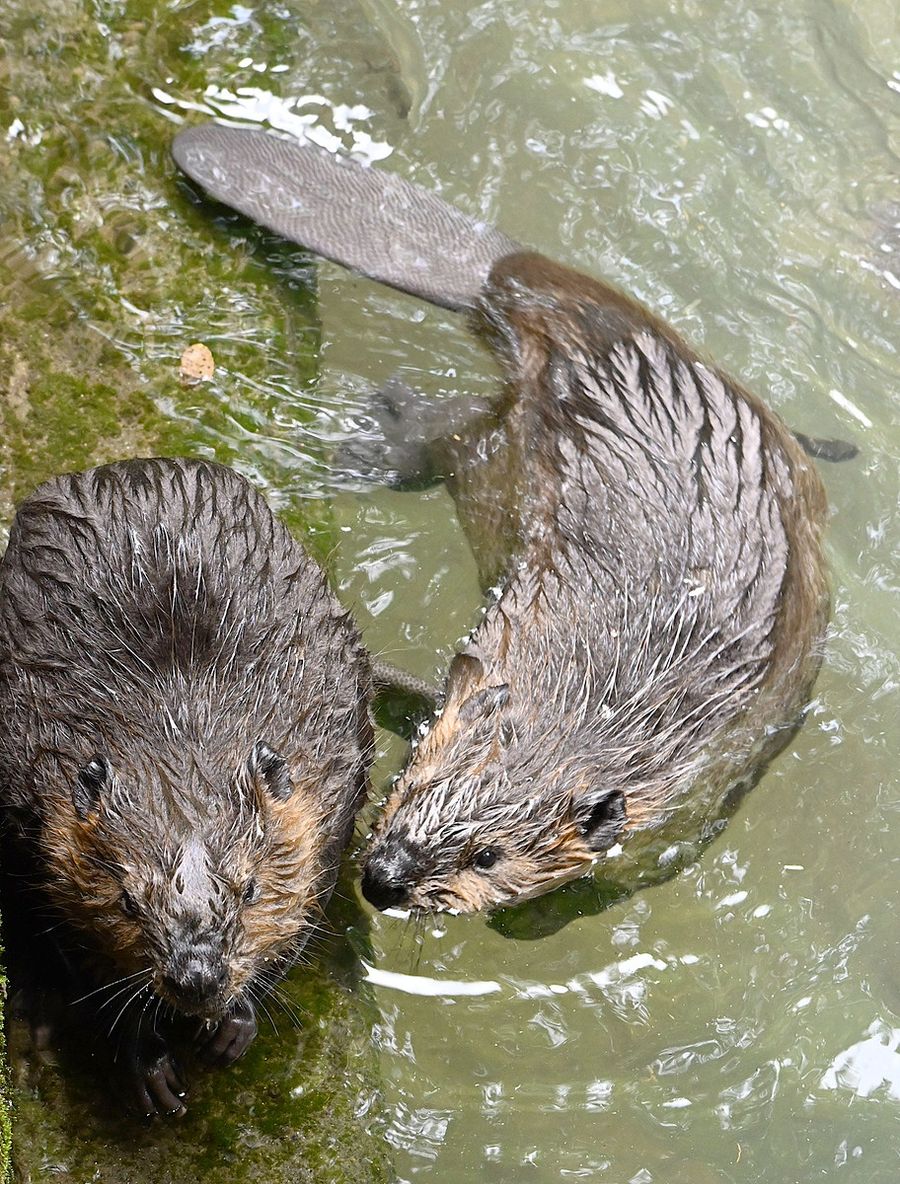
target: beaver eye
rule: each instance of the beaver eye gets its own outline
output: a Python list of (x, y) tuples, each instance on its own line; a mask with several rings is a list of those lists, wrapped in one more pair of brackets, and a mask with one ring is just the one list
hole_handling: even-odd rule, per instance
[(111, 774), (111, 768), (107, 759), (101, 753), (96, 753), (90, 759), (87, 764), (80, 769), (72, 787), (72, 801), (78, 818), (82, 821), (87, 821), (91, 813), (96, 809), (101, 791), (107, 783)]
[(499, 852), (496, 848), (487, 847), (478, 851), (475, 855), (472, 861), (473, 866), (480, 870), (485, 870), (489, 869), (495, 865), (499, 857)]
[(109, 764), (105, 757), (100, 754), (95, 754), (79, 772), (79, 778), (85, 786), (95, 790), (102, 787), (109, 774)]
[(130, 918), (137, 918), (139, 910), (133, 897), (128, 892), (123, 890), (120, 899), (120, 907), (123, 914)]
[(259, 898), (260, 894), (258, 885), (256, 879), (251, 879), (246, 884), (243, 895), (243, 903), (248, 904), (255, 903)]

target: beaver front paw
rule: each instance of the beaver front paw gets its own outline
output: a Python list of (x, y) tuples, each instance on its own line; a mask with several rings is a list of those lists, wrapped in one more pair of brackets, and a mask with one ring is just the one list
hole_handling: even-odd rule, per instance
[(253, 1005), (246, 1001), (242, 1001), (210, 1032), (204, 1029), (198, 1039), (198, 1056), (207, 1068), (226, 1067), (242, 1056), (257, 1035), (257, 1023)]
[(147, 1118), (158, 1116), (181, 1117), (187, 1110), (183, 1100), (187, 1091), (165, 1041), (157, 1035), (141, 1041), (132, 1048), (127, 1061), (123, 1066), (132, 1097), (132, 1107)]

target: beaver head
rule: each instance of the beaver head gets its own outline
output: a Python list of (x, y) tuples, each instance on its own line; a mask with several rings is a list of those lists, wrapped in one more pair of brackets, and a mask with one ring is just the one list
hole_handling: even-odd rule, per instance
[(626, 822), (625, 784), (614, 768), (599, 777), (596, 763), (574, 735), (511, 694), (509, 686), (492, 680), (480, 658), (463, 652), (452, 662), (445, 709), (417, 745), (413, 761), (401, 776), (390, 799), (366, 862), (362, 883), (363, 894), (377, 906), (467, 912), (495, 908), (545, 892), (550, 887), (585, 873), (616, 841)]
[(140, 740), (130, 748), (98, 750), (82, 763), (56, 754), (53, 783), (65, 780), (71, 800), (44, 818), (40, 840), (46, 864), (48, 893), (70, 922), (125, 975), (134, 975), (134, 990), (145, 987), (183, 1013), (219, 1020), (247, 991), (251, 994), (294, 958), (320, 918), (320, 897), (328, 872), (322, 857), (329, 838), (313, 779), (268, 742), (247, 740), (243, 745), (230, 744), (213, 754), (188, 748), (161, 753), (157, 742), (152, 752)]

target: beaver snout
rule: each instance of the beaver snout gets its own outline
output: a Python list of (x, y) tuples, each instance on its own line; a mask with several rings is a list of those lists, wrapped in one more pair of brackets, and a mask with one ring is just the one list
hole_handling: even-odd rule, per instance
[(169, 968), (161, 980), (164, 993), (175, 1002), (179, 1009), (187, 1013), (199, 1014), (211, 1011), (219, 1012), (222, 1008), (214, 1006), (222, 1001), (228, 978), (227, 967), (210, 963), (198, 957), (188, 957)]
[(364, 897), (379, 910), (406, 906), (409, 902), (410, 891), (427, 870), (424, 859), (406, 843), (401, 841), (384, 843), (373, 851), (367, 861), (362, 878), (361, 886)]

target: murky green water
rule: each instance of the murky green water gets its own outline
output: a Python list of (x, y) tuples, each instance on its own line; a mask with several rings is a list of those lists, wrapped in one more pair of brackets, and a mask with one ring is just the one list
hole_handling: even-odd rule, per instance
[[(811, 718), (712, 848), (679, 878), (533, 940), (509, 937), (482, 919), (448, 918), (418, 929), (386, 917), (373, 918), (377, 1063), (356, 1066), (381, 1104), (377, 1121), (334, 1107), (334, 1139), (368, 1148), (354, 1168), (319, 1168), (321, 1180), (375, 1178), (389, 1155), (396, 1180), (681, 1182), (853, 1180), (890, 1184), (900, 1177), (900, 989), (898, 985), (898, 486), (900, 354), (900, 20), (893, 0), (804, 0), (776, 7), (736, 0), (555, 0), (269, 3), (6, 0), (0, 132), (0, 265), (2, 483), (6, 503), (54, 468), (152, 448), (199, 451), (235, 463), (260, 482), (298, 530), (311, 526), (372, 646), (421, 674), (439, 671), (479, 610), (475, 571), (446, 494), (337, 489), (327, 457), (373, 389), (395, 374), (435, 395), (493, 388), (494, 368), (457, 320), (325, 265), (318, 269), (318, 312), (303, 259), (228, 215), (194, 207), (166, 157), (169, 137), (197, 109), (298, 129), (380, 160), (548, 253), (622, 283), (769, 401), (798, 429), (856, 440), (861, 458), (825, 472), (833, 510), (834, 632)], [(209, 1179), (243, 1178), (242, 1148), (294, 1140), (301, 1159), (305, 1117), (285, 1104), (302, 1071), (302, 1055), (283, 1076), (260, 1069), (284, 1047), (284, 1033), (234, 1087), (223, 1074), (203, 1092), (184, 1140), (209, 1138), (209, 1094), (222, 1094), (234, 1125)], [(186, 391), (176, 380), (180, 350), (195, 338), (210, 343), (220, 365), (214, 383)], [(98, 1124), (99, 1180), (143, 1179), (133, 1160), (118, 1177), (105, 1126)], [(384, 736), (379, 785), (400, 765), (403, 744)], [(28, 1122), (30, 1178), (40, 1180), (40, 1118)], [(90, 1131), (79, 1128), (83, 1156), (67, 1178), (89, 1180)], [(322, 1003), (342, 1033), (347, 1009)], [(357, 1025), (371, 1025), (363, 991)]]

